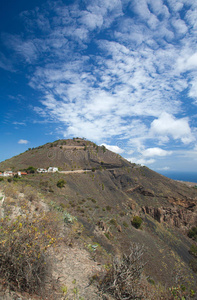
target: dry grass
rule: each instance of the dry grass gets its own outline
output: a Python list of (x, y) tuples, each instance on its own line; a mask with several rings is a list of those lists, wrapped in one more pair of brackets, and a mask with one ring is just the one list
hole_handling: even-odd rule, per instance
[(58, 213), (54, 211), (47, 211), (39, 205), (41, 199), (39, 199), (38, 194), (32, 187), (23, 187), (21, 194), (20, 186), (13, 184), (8, 184), (4, 186), (5, 200), (2, 209), (2, 213), (3, 217), (0, 220), (0, 272), (1, 282), (12, 289), (23, 292), (27, 292), (31, 294), (37, 292), (44, 291), (46, 277), (50, 272), (50, 262), (48, 258), (47, 252), (49, 248), (55, 246), (59, 239), (60, 227), (60, 219)]
[(48, 271), (48, 266), (49, 266), (46, 253), (48, 248), (54, 245), (56, 241), (57, 232), (57, 228), (52, 225), (56, 223), (50, 220), (55, 218), (54, 214), (48, 213), (41, 213), (30, 218), (28, 214), (25, 216), (19, 216), (12, 219), (6, 217), (1, 219), (0, 224), (1, 229), (0, 238), (0, 274), (6, 284), (18, 290), (31, 293), (36, 292), (44, 285), (46, 275)]

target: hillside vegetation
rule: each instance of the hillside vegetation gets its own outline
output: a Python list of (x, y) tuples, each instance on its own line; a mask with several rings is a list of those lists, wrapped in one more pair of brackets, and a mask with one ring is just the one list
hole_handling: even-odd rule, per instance
[[(68, 173), (47, 173), (43, 174), (33, 173), (21, 178), (12, 178), (8, 183), (6, 178), (0, 182), (1, 198), (5, 200), (1, 204), (1, 247), (0, 251), (1, 259), (1, 283), (3, 295), (8, 295), (8, 288), (16, 293), (21, 292), (25, 300), (37, 295), (44, 299), (109, 299), (110, 295), (115, 299), (191, 299), (196, 297), (196, 282), (197, 278), (196, 267), (196, 240), (195, 229), (197, 225), (197, 192), (195, 188), (190, 188), (183, 183), (176, 182), (154, 172), (146, 167), (142, 167), (130, 163), (118, 155), (83, 139), (73, 140), (62, 140), (29, 150), (0, 164), (0, 170), (4, 171), (9, 168), (16, 171), (26, 169), (30, 166), (36, 168), (58, 167), (60, 171), (72, 171)], [(74, 170), (84, 170), (84, 173), (75, 173)], [(9, 267), (10, 256), (14, 260)], [(24, 296), (24, 292), (29, 294)]]

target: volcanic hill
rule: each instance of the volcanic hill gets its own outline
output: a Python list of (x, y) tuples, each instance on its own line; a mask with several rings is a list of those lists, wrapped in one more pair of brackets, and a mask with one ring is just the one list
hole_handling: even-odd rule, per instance
[[(120, 156), (104, 148), (84, 139), (75, 138), (67, 140), (59, 140), (33, 149), (0, 163), (0, 170), (4, 171), (10, 169), (14, 171), (25, 170), (30, 166), (38, 168), (58, 167), (59, 172), (39, 174), (35, 172), (19, 179), (20, 183), (31, 186), (36, 189), (55, 207), (60, 207), (76, 218), (83, 228), (83, 233), (79, 233), (81, 239), (87, 238), (91, 240), (91, 244), (100, 246), (104, 252), (94, 251), (94, 260), (101, 264), (105, 263), (106, 255), (120, 255), (124, 253), (128, 253), (131, 242), (143, 244), (145, 248), (144, 257), (146, 262), (145, 273), (152, 282), (161, 284), (169, 287), (176, 286), (177, 274), (194, 291), (197, 279), (196, 268), (196, 257), (192, 255), (190, 249), (192, 244), (196, 245), (196, 241), (188, 237), (189, 230), (197, 225), (197, 189), (189, 187), (185, 184), (167, 178), (147, 168), (129, 162)], [(135, 216), (141, 217), (142, 224), (139, 229), (131, 224)], [(62, 188), (57, 187), (57, 182), (63, 180)]]

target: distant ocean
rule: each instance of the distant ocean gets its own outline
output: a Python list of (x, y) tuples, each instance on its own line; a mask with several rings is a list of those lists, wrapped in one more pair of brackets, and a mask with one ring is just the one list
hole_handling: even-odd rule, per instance
[(193, 172), (175, 172), (161, 171), (163, 172), (158, 172), (161, 174), (165, 176), (174, 180), (177, 180), (184, 181), (197, 183), (197, 173)]

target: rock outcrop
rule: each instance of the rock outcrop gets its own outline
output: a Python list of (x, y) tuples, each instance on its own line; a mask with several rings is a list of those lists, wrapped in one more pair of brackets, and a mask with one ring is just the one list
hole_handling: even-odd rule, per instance
[(148, 214), (156, 220), (161, 223), (165, 222), (172, 226), (174, 226), (179, 228), (184, 226), (189, 227), (196, 225), (197, 221), (197, 213), (194, 213), (193, 210), (184, 208), (182, 207), (153, 207), (143, 206), (142, 209), (143, 213)]

